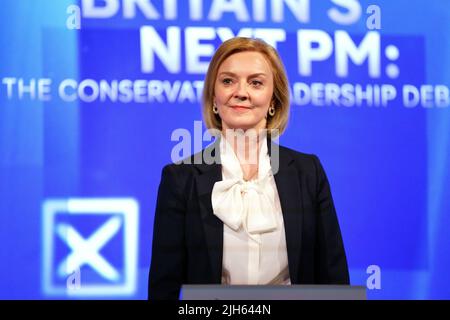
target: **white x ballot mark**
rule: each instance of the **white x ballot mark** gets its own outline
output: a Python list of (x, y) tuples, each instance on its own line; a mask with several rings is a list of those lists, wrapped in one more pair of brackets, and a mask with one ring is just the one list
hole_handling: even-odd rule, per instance
[(61, 240), (65, 241), (72, 250), (72, 253), (65, 258), (58, 266), (58, 274), (62, 277), (66, 276), (78, 268), (81, 268), (84, 264), (88, 264), (102, 276), (111, 281), (118, 281), (120, 278), (120, 274), (99, 252), (120, 229), (123, 221), (118, 217), (112, 217), (93, 233), (88, 239), (84, 239), (73, 227), (68, 224), (63, 223), (57, 224), (56, 231)]
[[(61, 296), (97, 297), (114, 296), (130, 296), (136, 293), (138, 250), (139, 203), (133, 198), (67, 198), (65, 199), (45, 199), (42, 206), (42, 279), (43, 289), (46, 294)], [(84, 277), (77, 290), (68, 290), (67, 281), (74, 271), (81, 270), (81, 266), (86, 266), (103, 279), (92, 277)], [(104, 217), (104, 222), (88, 233), (83, 232), (89, 224), (90, 217)], [(67, 244), (69, 252), (61, 244), (57, 245), (56, 240)], [(117, 239), (119, 231), (123, 235), (121, 239)], [(106, 251), (107, 247), (113, 250)]]

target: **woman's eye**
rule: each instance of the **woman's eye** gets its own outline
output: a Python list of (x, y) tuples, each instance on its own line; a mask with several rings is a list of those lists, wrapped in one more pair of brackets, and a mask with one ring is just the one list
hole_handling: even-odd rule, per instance
[(226, 78), (222, 80), (222, 83), (227, 84), (231, 84), (232, 83), (232, 79), (228, 78)]
[(262, 82), (258, 80), (252, 80), (251, 84), (254, 86), (261, 86), (262, 84)]

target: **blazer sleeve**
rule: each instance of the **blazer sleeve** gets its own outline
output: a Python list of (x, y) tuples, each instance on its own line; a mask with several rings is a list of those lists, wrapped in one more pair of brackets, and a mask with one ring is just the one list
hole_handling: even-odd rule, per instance
[(152, 253), (150, 270), (149, 274), (148, 299), (163, 300), (175, 300), (179, 298), (180, 289), (185, 277), (185, 269), (186, 253), (184, 249), (184, 232), (186, 200), (184, 199), (180, 185), (180, 175), (176, 174), (175, 165), (168, 165), (163, 168), (161, 180), (158, 191), (153, 231)]
[(317, 197), (316, 208), (317, 215), (316, 232), (316, 247), (318, 251), (316, 253), (316, 277), (315, 282), (321, 284), (350, 284), (348, 268), (346, 256), (342, 237), (335, 208), (331, 193), (329, 182), (319, 159), (313, 155), (316, 170), (317, 188), (316, 193)]

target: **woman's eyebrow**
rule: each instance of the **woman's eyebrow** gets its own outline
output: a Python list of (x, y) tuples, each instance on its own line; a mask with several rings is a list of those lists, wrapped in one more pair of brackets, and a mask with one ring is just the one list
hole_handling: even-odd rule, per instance
[[(266, 73), (260, 72), (258, 73), (251, 74), (247, 77), (250, 78), (260, 76), (267, 76)], [(220, 76), (221, 75), (227, 75), (235, 77), (238, 75), (232, 72), (230, 72), (224, 71), (226, 72), (222, 72), (218, 75)]]

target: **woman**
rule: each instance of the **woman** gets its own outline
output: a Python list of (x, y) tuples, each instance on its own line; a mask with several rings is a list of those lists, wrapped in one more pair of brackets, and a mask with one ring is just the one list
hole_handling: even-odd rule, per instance
[[(164, 167), (159, 189), (155, 216), (153, 246), (148, 289), (150, 299), (178, 299), (182, 284), (349, 284), (348, 268), (342, 239), (328, 181), (318, 158), (275, 144), (271, 139), (285, 130), (289, 112), (289, 98), (288, 83), (283, 65), (275, 49), (260, 40), (237, 37), (224, 42), (218, 49), (212, 59), (205, 79), (203, 99), (203, 113), (207, 128), (219, 130), (216, 141), (189, 160)], [(212, 155), (219, 161), (194, 161)]]

